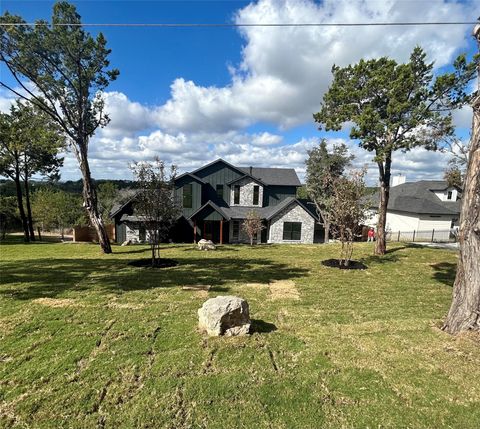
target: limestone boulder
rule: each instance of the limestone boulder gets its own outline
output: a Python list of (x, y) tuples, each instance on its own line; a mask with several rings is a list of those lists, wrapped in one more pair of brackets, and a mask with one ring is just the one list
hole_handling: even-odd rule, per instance
[(245, 335), (249, 334), (251, 323), (249, 315), (249, 305), (244, 299), (234, 296), (218, 296), (218, 297), (207, 300), (198, 311), (199, 323), (199, 330), (206, 331), (209, 336), (218, 336), (222, 335), (229, 336)]
[(216, 247), (214, 243), (210, 240), (201, 239), (198, 243), (198, 249), (201, 250), (207, 250), (205, 251), (212, 250), (216, 250)]

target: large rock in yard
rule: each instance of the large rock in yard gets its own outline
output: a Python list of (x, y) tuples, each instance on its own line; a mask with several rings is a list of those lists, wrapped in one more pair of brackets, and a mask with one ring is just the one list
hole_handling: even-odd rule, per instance
[(233, 296), (218, 296), (218, 297), (207, 300), (198, 311), (200, 329), (206, 331), (209, 336), (218, 336), (223, 335), (228, 336), (247, 335), (250, 329), (251, 323), (249, 316), (249, 307), (247, 301), (241, 298)]
[(216, 247), (214, 243), (210, 240), (201, 239), (198, 243), (198, 249), (201, 250), (216, 250)]

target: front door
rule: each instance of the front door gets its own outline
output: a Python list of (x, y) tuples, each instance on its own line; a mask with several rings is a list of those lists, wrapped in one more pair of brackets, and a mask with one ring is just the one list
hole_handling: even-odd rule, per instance
[(212, 242), (216, 243), (220, 242), (220, 221), (204, 221), (204, 231), (203, 238), (207, 240), (211, 240)]

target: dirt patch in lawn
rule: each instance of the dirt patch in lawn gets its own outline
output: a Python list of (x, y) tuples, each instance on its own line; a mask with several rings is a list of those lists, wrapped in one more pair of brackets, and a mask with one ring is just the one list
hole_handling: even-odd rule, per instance
[(125, 309), (138, 310), (144, 308), (144, 304), (124, 303), (112, 302), (107, 305), (108, 308)]
[(196, 297), (203, 298), (207, 298), (208, 296), (208, 292), (212, 286), (208, 285), (186, 285), (182, 287), (183, 292), (184, 291), (190, 291), (194, 292), (194, 296)]
[(75, 301), (76, 300), (70, 299), (64, 299), (44, 298), (38, 298), (31, 301), (35, 303), (46, 306), (55, 308), (64, 307), (80, 307), (83, 306)]
[(269, 287), (271, 294), (271, 298), (275, 300), (276, 299), (298, 299), (300, 298), (298, 290), (296, 288), (294, 281), (290, 280), (278, 280), (269, 283)]
[(263, 288), (268, 286), (268, 284), (264, 283), (245, 283), (243, 286), (250, 288), (254, 288), (256, 289)]

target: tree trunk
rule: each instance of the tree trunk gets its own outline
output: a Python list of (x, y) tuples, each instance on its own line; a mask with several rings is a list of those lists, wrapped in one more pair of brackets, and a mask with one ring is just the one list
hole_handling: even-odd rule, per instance
[(389, 198), (390, 186), (391, 156), (391, 154), (386, 154), (385, 163), (378, 161), (380, 182), (380, 191), (379, 211), (378, 216), (375, 249), (375, 255), (384, 255), (386, 252), (386, 233), (385, 235), (387, 210)]
[(106, 230), (103, 220), (98, 210), (98, 201), (95, 186), (92, 180), (86, 151), (87, 145), (85, 142), (78, 142), (75, 150), (82, 174), (83, 188), (83, 194), (84, 204), (90, 219), (91, 224), (95, 228), (101, 248), (104, 253), (112, 253), (110, 242)]
[(327, 244), (329, 243), (329, 236), (330, 226), (330, 222), (324, 220), (324, 243)]
[(14, 180), (16, 188), (17, 198), (19, 213), (22, 223), (24, 234), (24, 242), (30, 242), (28, 223), (23, 204), (23, 195), (21, 185), (20, 175), (18, 169), (17, 169)]
[(452, 303), (443, 328), (447, 332), (454, 334), (468, 330), (480, 330), (480, 95), (478, 95), (472, 104), (473, 110), (473, 119), (469, 159), (462, 196), (459, 236), (460, 252), (456, 276), (453, 288), (453, 296)]
[(35, 241), (34, 227), (33, 224), (32, 213), (30, 201), (30, 194), (29, 189), (28, 176), (27, 171), (25, 171), (24, 182), (25, 193), (25, 197), (27, 213), (28, 227), (30, 238), (31, 241)]

